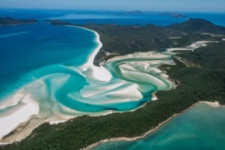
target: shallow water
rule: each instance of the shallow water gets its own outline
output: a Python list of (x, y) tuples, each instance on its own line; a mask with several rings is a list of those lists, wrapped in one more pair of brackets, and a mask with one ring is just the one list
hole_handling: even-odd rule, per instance
[[(67, 67), (72, 66), (75, 68), (85, 63), (89, 58), (89, 56), (98, 45), (96, 42), (96, 35), (89, 31), (79, 28), (52, 26), (45, 23), (38, 23), (40, 24), (30, 25), (1, 27), (0, 34), (0, 67), (1, 71), (0, 78), (0, 123), (1, 121), (0, 137), (2, 137), (18, 127), (20, 123), (25, 123), (30, 120), (33, 115), (36, 115), (40, 120), (38, 124), (41, 122), (51, 120), (66, 120), (59, 115), (64, 112), (61, 107), (60, 99), (57, 99), (60, 87), (65, 85), (69, 76), (74, 86), (70, 89), (73, 90), (81, 88), (86, 81), (85, 78), (71, 69)], [(66, 90), (62, 90), (63, 94)], [(59, 116), (56, 119), (55, 116)]]
[[(51, 26), (45, 23), (41, 23), (34, 25), (29, 25), (14, 27), (3, 27), (0, 33), (1, 57), (0, 67), (2, 71), (0, 79), (1, 80), (0, 89), (0, 123), (4, 125), (0, 130), (0, 138), (5, 136), (21, 124), (38, 117), (38, 122), (36, 118), (37, 125), (44, 122), (64, 121), (70, 118), (82, 115), (101, 115), (118, 111), (127, 111), (135, 109), (141, 106), (152, 99), (151, 93), (160, 90), (167, 90), (173, 87), (173, 83), (168, 80), (161, 72), (158, 68), (161, 64), (174, 64), (171, 54), (167, 53), (155, 53), (151, 52), (147, 55), (139, 54), (139, 57), (135, 57), (137, 54), (130, 55), (112, 60), (101, 67), (97, 67), (93, 65), (94, 57), (101, 46), (98, 34), (93, 31), (76, 27)], [(3, 139), (7, 142), (12, 140)], [(19, 119), (18, 114), (21, 115)]]
[(224, 115), (225, 113), (225, 108), (223, 107), (214, 108), (205, 104), (199, 104), (194, 108), (189, 110), (183, 114), (182, 114), (163, 126), (158, 130), (152, 134), (142, 139), (136, 141), (130, 142), (111, 142), (103, 144), (93, 149), (94, 150), (109, 150), (113, 149), (122, 150), (147, 150), (151, 149), (162, 150), (178, 150), (182, 149), (187, 150), (198, 150), (202, 149), (207, 150), (225, 150), (225, 119)]
[[(91, 56), (100, 45), (97, 35), (92, 31), (74, 27), (52, 26), (41, 21), (37, 24), (32, 25), (10, 26), (6, 27), (0, 26), (0, 108), (0, 139), (18, 127), (21, 123), (25, 123), (31, 119), (30, 125), (24, 126), (22, 131), (28, 128), (32, 129), (44, 122), (58, 122), (67, 120), (67, 119), (86, 114), (91, 115), (101, 115), (118, 111), (122, 112), (136, 109), (152, 99), (152, 93), (159, 90), (167, 90), (173, 87), (173, 83), (167, 80), (167, 77), (160, 72), (157, 67), (162, 64), (174, 64), (170, 53), (149, 53), (149, 57), (145, 54), (135, 58), (136, 54), (112, 60), (100, 68), (95, 67), (90, 61)], [(57, 11), (19, 10), (0, 10), (2, 16), (7, 16), (19, 18), (36, 18), (40, 20), (59, 17), (79, 23), (88, 23), (89, 21), (97, 23), (136, 24), (146, 24), (151, 23), (159, 25), (166, 25), (181, 22), (188, 18), (174, 18), (170, 16), (160, 16), (159, 14), (144, 15), (131, 16), (114, 14), (116, 12), (108, 12), (104, 15), (100, 12), (78, 11), (80, 12), (68, 11)], [(15, 140), (9, 137), (2, 142), (11, 142)], [(21, 134), (16, 129), (15, 134)], [(74, 17), (74, 13), (79, 15)], [(95, 15), (88, 16), (90, 13)], [(200, 15), (193, 14), (197, 17)], [(216, 16), (221, 17), (221, 15)]]

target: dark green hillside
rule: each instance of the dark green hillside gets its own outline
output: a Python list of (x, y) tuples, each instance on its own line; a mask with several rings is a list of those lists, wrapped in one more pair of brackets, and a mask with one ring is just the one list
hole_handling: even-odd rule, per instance
[[(186, 22), (165, 27), (161, 27), (153, 25), (141, 26), (127, 26), (105, 25), (86, 25), (86, 27), (92, 29), (96, 31), (100, 34), (101, 38), (101, 42), (103, 43), (103, 47), (98, 54), (95, 60), (95, 64), (97, 65), (101, 62), (107, 59), (116, 55), (120, 55), (129, 54), (134, 52), (153, 51), (160, 51), (166, 48), (175, 47), (184, 47), (196, 41), (207, 40), (221, 40), (221, 34), (225, 36), (225, 27), (217, 26), (205, 20), (197, 19), (191, 19)], [(106, 57), (106, 52), (112, 53)], [(212, 35), (206, 33), (211, 33)]]
[(200, 65), (209, 69), (225, 69), (225, 42), (221, 42), (221, 43), (214, 44), (210, 44), (209, 46), (202, 48), (200, 48), (192, 53), (184, 53), (180, 54), (182, 57), (187, 59), (192, 62), (200, 64)]
[(172, 29), (176, 31), (179, 31), (192, 33), (196, 32), (201, 33), (205, 33), (203, 32), (207, 33), (220, 34), (225, 34), (225, 27), (217, 26), (210, 22), (206, 20), (200, 19), (189, 19), (189, 20), (183, 23), (171, 25), (172, 26), (168, 26), (169, 29)]
[[(109, 25), (93, 24), (88, 24), (84, 26), (88, 28), (97, 31), (100, 35), (103, 46), (97, 56), (95, 60), (95, 64), (97, 65), (101, 62), (106, 60), (111, 57), (118, 55), (130, 54), (135, 52), (154, 51), (160, 51), (166, 48), (175, 47), (184, 47), (196, 41), (205, 40), (221, 40), (221, 33), (225, 38), (225, 28), (220, 26), (216, 26), (208, 21), (200, 19), (191, 19), (183, 23), (172, 25), (171, 26), (163, 27), (153, 25), (139, 26), (120, 26), (108, 24)], [(53, 25), (74, 25), (68, 22), (63, 22), (59, 20), (45, 20)], [(210, 33), (214, 35), (206, 34), (204, 33)]]

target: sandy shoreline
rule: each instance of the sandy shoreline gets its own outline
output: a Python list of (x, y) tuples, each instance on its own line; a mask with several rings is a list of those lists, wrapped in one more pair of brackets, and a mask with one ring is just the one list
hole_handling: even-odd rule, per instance
[[(23, 107), (23, 105), (19, 106), (18, 110), (12, 111), (9, 115), (5, 114), (4, 117), (9, 120), (14, 120), (13, 122), (16, 122), (16, 124), (12, 124), (12, 121), (8, 121), (0, 120), (1, 124), (7, 127), (7, 132), (4, 127), (0, 132), (0, 138), (1, 142), (0, 145), (6, 144), (10, 144), (14, 142), (18, 142), (22, 140), (28, 136), (37, 126), (34, 125), (32, 126), (29, 125), (29, 134), (24, 128), (24, 132), (20, 128), (24, 126), (23, 124), (29, 123), (33, 117), (38, 116), (40, 112), (39, 107), (41, 107), (30, 95), (32, 102), (29, 102), (30, 106), (35, 107), (35, 109), (31, 109), (35, 112), (27, 113), (30, 107)], [(83, 29), (95, 33), (95, 41), (97, 42), (97, 46), (89, 56), (87, 61), (81, 66), (76, 69), (88, 79), (90, 83), (97, 81), (106, 82), (110, 81), (112, 77), (110, 72), (102, 66), (98, 67), (94, 65), (94, 61), (95, 57), (99, 51), (101, 49), (102, 45), (99, 34), (95, 31), (83, 27), (73, 26), (70, 25), (69, 27), (74, 27)], [(129, 98), (128, 99), (123, 100), (129, 102), (132, 98), (134, 101), (142, 98), (142, 96), (137, 90), (138, 88), (136, 84), (132, 85), (129, 85), (119, 91), (112, 92), (108, 94), (121, 96)], [(41, 120), (38, 122), (38, 126), (43, 123), (48, 122), (52, 125), (55, 125), (77, 117), (83, 114), (79, 114), (69, 117), (58, 114), (42, 121)], [(157, 58), (168, 57), (162, 54), (151, 52), (146, 53), (137, 53), (125, 56), (116, 57), (114, 61), (118, 59), (136, 58)], [(17, 103), (22, 103), (27, 100), (23, 98), (25, 97), (24, 92), (20, 93), (19, 91), (23, 90), (24, 87), (27, 88), (31, 84), (36, 84), (36, 82), (26, 85), (17, 91), (14, 96), (16, 96), (14, 101), (10, 96), (11, 101), (6, 101), (5, 100), (6, 104), (0, 107), (5, 107), (13, 105), (17, 105)], [(108, 110), (110, 111), (101, 112), (90, 114), (84, 114), (82, 115), (95, 116), (102, 116), (113, 113), (124, 113), (122, 112), (117, 112)], [(80, 92), (85, 96), (90, 96), (99, 92), (97, 88), (96, 93), (91, 92), (87, 89)], [(132, 112), (147, 105), (145, 104), (141, 106), (126, 112)], [(145, 64), (148, 62), (141, 62), (144, 67), (144, 70), (149, 67)], [(24, 120), (21, 120), (21, 117), (16, 117), (17, 112), (20, 112), (20, 116), (23, 116)], [(16, 135), (6, 136), (12, 132), (12, 131), (16, 131)], [(37, 82), (37, 87), (42, 86), (42, 82)], [(153, 92), (152, 99), (156, 100), (157, 98)], [(162, 76), (164, 76), (165, 80), (169, 77), (163, 73)], [(135, 67), (131, 65), (131, 69), (135, 69)], [(107, 88), (111, 88), (111, 86), (117, 86), (116, 85), (111, 85)], [(21, 98), (18, 98), (17, 94), (19, 94)], [(130, 66), (125, 66), (124, 65), (125, 69)], [(17, 132), (18, 128), (20, 130), (18, 134)], [(107, 89), (103, 88), (103, 92)], [(10, 122), (11, 126), (7, 126)], [(171, 88), (173, 85), (171, 82)], [(113, 102), (112, 100), (108, 102)], [(154, 63), (158, 63), (157, 61)], [(160, 83), (160, 81), (157, 82)], [(59, 81), (61, 80), (56, 80)]]
[(160, 123), (155, 127), (152, 129), (151, 129), (143, 134), (139, 136), (128, 138), (130, 137), (122, 137), (106, 139), (100, 141), (96, 143), (90, 145), (80, 150), (90, 150), (104, 143), (110, 142), (127, 141), (135, 141), (141, 139), (142, 139), (148, 136), (156, 131), (164, 125), (172, 120), (176, 117), (184, 113), (193, 108), (197, 105), (203, 103), (204, 103), (210, 106), (211, 107), (219, 107), (223, 106), (218, 103), (220, 102), (214, 101), (216, 102), (200, 101), (198, 102), (193, 104), (193, 105), (179, 113), (173, 115), (166, 120)]
[(168, 48), (167, 50), (168, 52), (181, 51), (194, 51), (194, 50), (202, 47), (206, 47), (208, 45), (206, 44), (213, 43), (218, 43), (218, 41), (197, 41), (193, 43), (192, 44), (185, 47), (172, 48)]
[[(20, 104), (16, 109), (10, 111), (3, 114), (0, 119), (1, 126), (0, 133), (0, 145), (12, 144), (14, 142), (18, 142), (29, 136), (32, 131), (36, 128), (43, 123), (48, 122), (52, 125), (55, 125), (77, 117), (77, 116), (67, 118), (66, 116), (64, 120), (55, 120), (50, 118), (42, 121), (37, 122), (37, 125), (29, 125), (29, 128), (23, 130), (25, 131), (20, 131), (16, 134), (8, 137), (8, 133), (9, 134), (14, 131), (28, 123), (36, 116), (39, 116), (40, 110), (38, 102), (37, 103), (30, 94), (25, 92), (24, 89), (28, 87), (32, 84), (36, 84), (36, 82), (32, 83), (29, 83), (29, 84), (22, 87), (15, 93), (15, 95), (8, 97), (1, 104), (0, 109), (5, 109), (12, 106), (16, 106)], [(97, 46), (88, 58), (88, 61), (80, 68), (83, 70), (94, 67), (93, 63), (95, 57), (102, 46), (102, 44), (100, 41), (100, 37), (98, 33), (92, 30), (82, 27), (74, 26), (70, 26), (72, 27), (83, 28), (81, 29), (87, 30), (94, 33), (95, 35), (95, 39), (97, 43)], [(109, 112), (105, 113), (106, 112), (102, 112), (102, 116), (103, 115), (109, 114)], [(98, 114), (94, 114), (91, 116), (95, 116)], [(94, 71), (97, 72), (98, 70)], [(95, 75), (94, 77), (91, 78), (95, 78)]]
[[(95, 39), (98, 45), (90, 55), (86, 63), (78, 68), (82, 74), (83, 73), (87, 74), (84, 75), (90, 82), (95, 81), (100, 81), (105, 82), (110, 81), (112, 77), (109, 71), (102, 66), (98, 67), (94, 65), (94, 60), (97, 54), (102, 47), (102, 43), (101, 43), (99, 34), (96, 31), (82, 27), (70, 25), (66, 25), (66, 26), (71, 27), (81, 28), (85, 30), (87, 30), (94, 33), (95, 35)], [(1, 135), (0, 136), (0, 140), (6, 136), (11, 132), (18, 128), (23, 124), (29, 121), (32, 116), (33, 118), (33, 115), (37, 115), (39, 112), (39, 107), (37, 103), (32, 98), (28, 97), (29, 99), (29, 104), (35, 108), (32, 113), (31, 111), (29, 115), (26, 111), (30, 109), (25, 107), (24, 108), (20, 107), (20, 116), (24, 117), (23, 121), (21, 121), (21, 117), (17, 117), (16, 113), (18, 112), (16, 111), (15, 110), (15, 114), (13, 114), (3, 117), (10, 117), (9, 119), (13, 120), (17, 122), (16, 127), (15, 125), (7, 126), (9, 122), (2, 121), (2, 124), (7, 127), (7, 131), (6, 133), (4, 129), (0, 130)], [(159, 58), (164, 57), (163, 54), (151, 52), (147, 52), (149, 53), (137, 53), (124, 56), (121, 56), (115, 57), (109, 60), (109, 62), (118, 60), (123, 59), (140, 57), (141, 58), (148, 58), (150, 57), (155, 58)], [(140, 136), (133, 138), (119, 138), (100, 141), (100, 144), (105, 142), (112, 141), (116, 141), (125, 140), (132, 141), (146, 136), (155, 131), (163, 125), (172, 119), (176, 116), (180, 114), (180, 113), (174, 115), (165, 121), (161, 123), (155, 128), (151, 130)], [(123, 94), (128, 97), (131, 95), (137, 99), (141, 99), (141, 95), (138, 95), (138, 93), (135, 93), (135, 89), (137, 89), (138, 88), (134, 86), (130, 86), (130, 88), (125, 88), (123, 92), (122, 90), (116, 93), (115, 92), (110, 94), (115, 94), (119, 95)], [(75, 118), (81, 115), (73, 115), (75, 116), (69, 118), (65, 116), (61, 118), (62, 120), (58, 120), (54, 118), (51, 122), (50, 120), (44, 121), (48, 122), (53, 125), (61, 123), (67, 121), (68, 119), (72, 119)], [(21, 131), (19, 135), (20, 136), (14, 135), (10, 136), (11, 139), (15, 138), (17, 142), (18, 141), (20, 141), (27, 137), (29, 134), (22, 131)], [(108, 111), (106, 112), (101, 112), (94, 114), (89, 115), (87, 114), (85, 115), (92, 116), (103, 116), (108, 114), (115, 113), (114, 111)], [(155, 80), (158, 78), (148, 77), (148, 79), (152, 79), (152, 82), (156, 82), (156, 85), (161, 85), (162, 87), (160, 80)], [(146, 104), (143, 105), (132, 110), (125, 112), (131, 112), (146, 106)], [(131, 67), (132, 66), (127, 65), (122, 66), (126, 69), (135, 69)], [(158, 100), (154, 92), (152, 95), (152, 100)], [(84, 95), (88, 95), (93, 94), (88, 91), (83, 91)], [(167, 75), (163, 73), (162, 76), (172, 82)], [(30, 131), (28, 132), (30, 132), (35, 128), (30, 126)], [(170, 88), (174, 88), (174, 84), (173, 86), (172, 83)], [(141, 75), (137, 73), (133, 75)], [(145, 66), (146, 68), (145, 63), (141, 63)], [(10, 142), (9, 144), (16, 141), (14, 140), (14, 141)], [(116, 112), (119, 113), (124, 113), (122, 112)], [(1, 146), (1, 144), (6, 144), (4, 143), (0, 143)], [(87, 72), (87, 71), (91, 73), (85, 73)], [(24, 102), (24, 100), (20, 101)], [(144, 74), (143, 77), (145, 77)], [(132, 68), (127, 68), (130, 67)], [(98, 142), (97, 145), (99, 144)]]
[[(87, 61), (83, 65), (78, 68), (79, 72), (91, 82), (96, 81), (106, 82), (110, 81), (112, 77), (110, 72), (102, 66), (98, 67), (94, 65), (94, 60), (97, 54), (103, 46), (100, 40), (100, 36), (96, 31), (82, 27), (70, 25), (64, 25), (70, 27), (74, 27), (83, 29), (94, 33), (95, 37), (95, 41), (97, 42), (97, 46), (94, 50), (89, 56)], [(8, 135), (11, 132), (16, 130), (23, 124), (29, 121), (33, 115), (38, 116), (40, 106), (33, 100), (34, 102), (29, 104), (35, 104), (37, 111), (30, 114), (26, 114), (25, 108), (20, 107), (21, 116), (25, 116), (25, 121), (24, 119), (21, 121), (20, 117), (16, 117), (17, 110), (15, 111), (9, 116), (3, 116), (7, 119), (9, 117), (17, 123), (10, 126), (6, 126), (10, 121), (2, 122), (7, 128), (6, 132), (2, 127), (2, 133), (0, 137), (4, 142), (0, 144), (4, 144), (5, 142), (4, 137)], [(145, 59), (152, 58), (165, 58), (169, 56), (160, 53), (152, 52), (142, 53), (137, 53), (131, 54), (124, 56), (120, 56), (112, 58), (108, 62), (112, 61), (125, 60), (129, 58), (141, 58)], [(122, 95), (128, 98), (126, 101), (128, 102), (130, 98), (136, 100), (141, 99), (142, 95), (137, 91), (138, 87), (135, 84), (115, 92), (111, 92), (110, 94), (115, 95)], [(49, 122), (50, 124), (55, 125), (77, 117), (79, 114), (69, 117), (67, 116), (60, 116), (61, 120), (54, 119), (55, 117), (47, 119), (43, 122), (40, 119), (39, 125), (45, 122)], [(18, 141), (20, 141), (27, 137), (29, 134), (25, 132), (21, 131), (18, 135), (16, 134), (6, 138), (10, 140), (5, 143), (10, 143), (15, 142), (14, 137)], [(152, 82), (159, 86), (159, 89), (164, 87), (163, 83), (159, 80), (153, 76), (147, 76), (140, 73), (138, 74), (134, 72), (133, 75), (136, 76), (142, 75), (143, 77), (148, 78)], [(107, 111), (105, 112), (100, 112), (92, 114), (84, 114), (90, 116), (103, 116), (107, 114), (116, 113), (113, 111)], [(126, 69), (135, 69), (135, 64), (131, 64), (127, 65), (124, 65), (125, 69), (125, 74), (129, 75), (131, 74), (126, 72)], [(172, 83), (170, 83), (170, 88), (174, 87), (173, 81), (169, 80), (169, 77), (165, 73), (161, 73), (163, 78), (168, 80)], [(84, 97), (89, 96), (96, 93), (90, 93), (90, 90), (83, 91)], [(144, 70), (148, 69), (148, 65), (145, 65), (149, 62), (141, 62), (141, 66), (144, 66)], [(146, 106), (146, 104), (141, 106), (126, 112), (132, 112), (136, 110)], [(29, 126), (29, 133), (38, 126)], [(158, 100), (154, 92), (152, 95), (152, 100)], [(23, 95), (20, 95), (23, 97), (18, 101), (24, 102)], [(160, 63), (156, 61), (152, 63)], [(117, 113), (123, 113), (122, 111)], [(108, 102), (113, 102), (112, 100)]]

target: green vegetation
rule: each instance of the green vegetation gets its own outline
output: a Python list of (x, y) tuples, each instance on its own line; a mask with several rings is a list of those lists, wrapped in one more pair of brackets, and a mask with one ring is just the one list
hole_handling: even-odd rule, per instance
[(189, 19), (188, 21), (180, 24), (176, 24), (168, 26), (168, 28), (178, 31), (180, 31), (188, 33), (195, 33), (193, 32), (200, 33), (208, 33), (221, 34), (225, 34), (224, 27), (218, 26), (217, 26), (206, 20), (200, 19)]
[[(98, 117), (91, 117), (85, 116), (73, 119), (65, 123), (52, 126), (46, 123), (35, 129), (29, 137), (21, 142), (16, 143), (0, 147), (0, 149), (14, 150), (21, 149), (25, 150), (30, 149), (45, 150), (49, 149), (56, 150), (80, 149), (106, 138), (121, 137), (132, 137), (140, 135), (153, 128), (170, 117), (175, 113), (179, 113), (188, 108), (200, 100), (217, 101), (225, 105), (225, 42), (221, 42), (217, 44), (211, 44), (207, 47), (201, 48), (192, 53), (189, 52), (177, 54), (181, 57), (201, 66), (201, 68), (197, 67), (187, 67), (179, 61), (175, 59), (177, 65), (173, 66), (160, 66), (167, 72), (171, 78), (180, 82), (180, 85), (175, 89), (168, 91), (161, 91), (157, 93), (158, 99), (159, 100), (150, 102), (144, 107), (133, 112), (119, 113)], [(122, 36), (127, 39), (121, 39), (122, 43), (130, 38), (136, 43), (142, 37), (153, 34), (151, 36), (158, 37), (150, 32), (155, 32), (155, 28), (164, 28), (151, 26), (135, 28), (134, 27), (106, 25), (104, 26), (92, 25), (92, 29), (96, 29), (100, 31), (105, 50), (111, 48), (111, 52), (121, 46), (121, 50), (127, 46), (118, 45), (112, 50), (113, 43), (118, 40)], [(145, 48), (135, 44), (134, 48), (142, 50)], [(164, 43), (163, 47), (172, 42), (169, 41)], [(137, 31), (142, 28), (150, 31)], [(142, 43), (141, 45), (149, 46), (147, 45), (151, 43)], [(126, 37), (132, 33), (136, 33), (132, 36)], [(117, 37), (116, 34), (122, 34)], [(124, 52), (125, 53), (129, 53), (132, 51)], [(200, 39), (201, 34), (198, 34)], [(114, 51), (116, 52), (123, 53), (119, 51)], [(208, 38), (213, 38), (209, 36)]]
[(194, 63), (197, 63), (205, 68), (212, 69), (224, 69), (225, 65), (225, 41), (223, 42), (218, 43), (214, 44), (211, 44), (206, 47), (202, 48), (200, 48), (192, 53), (181, 53), (180, 56)]
[[(217, 26), (207, 21), (199, 19), (191, 19), (183, 23), (172, 25), (166, 27), (162, 27), (153, 25), (139, 26), (119, 26), (110, 24), (106, 25), (90, 24), (84, 26), (88, 28), (96, 31), (100, 34), (101, 40), (103, 47), (100, 51), (96, 57), (95, 61), (95, 65), (99, 65), (99, 63), (104, 61), (114, 56), (128, 54), (136, 52), (157, 51), (162, 51), (166, 48), (175, 47), (184, 47), (196, 41), (203, 40), (221, 40), (221, 35), (217, 36), (213, 34), (223, 34), (223, 37), (225, 37), (225, 28), (223, 27)], [(53, 25), (75, 25), (68, 22), (63, 22), (59, 20), (45, 20)], [(105, 54), (110, 53), (110, 56)]]
[(7, 17), (4, 18), (0, 17), (0, 25), (5, 26), (14, 25), (18, 25), (31, 24), (39, 22), (38, 21), (34, 19), (18, 19)]
[(128, 54), (136, 52), (155, 51), (162, 51), (166, 48), (174, 47), (184, 47), (196, 41), (205, 40), (215, 40), (213, 41), (221, 40), (221, 34), (225, 35), (225, 27), (216, 26), (209, 22), (204, 20), (198, 19), (191, 19), (186, 22), (165, 27), (155, 26), (156, 25), (138, 26), (127, 26), (105, 25), (86, 25), (86, 27), (92, 29), (96, 31), (100, 34), (102, 43), (103, 43), (103, 47), (97, 55), (95, 61), (96, 66), (101, 62), (106, 60), (111, 57), (105, 55), (107, 51), (113, 55), (121, 55)]

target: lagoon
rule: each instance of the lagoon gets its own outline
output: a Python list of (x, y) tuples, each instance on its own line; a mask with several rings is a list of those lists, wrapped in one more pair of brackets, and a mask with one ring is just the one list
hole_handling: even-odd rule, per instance
[[(113, 58), (106, 63), (99, 67), (95, 66), (93, 63), (95, 57), (102, 45), (98, 33), (89, 29), (72, 26), (53, 26), (42, 22), (35, 25), (26, 25), (15, 27), (2, 27), (1, 33), (2, 37), (0, 42), (2, 54), (1, 57), (1, 68), (3, 72), (1, 75), (0, 111), (2, 128), (0, 130), (0, 137), (3, 143), (18, 141), (30, 134), (34, 128), (45, 122), (49, 122), (53, 125), (81, 115), (89, 115), (93, 116), (100, 115), (104, 115), (115, 112), (119, 112), (130, 111), (139, 108), (152, 99), (152, 94), (159, 90), (169, 90), (174, 86), (173, 82), (169, 81), (167, 76), (162, 73), (158, 68), (161, 64), (167, 64), (174, 65), (171, 53), (159, 53), (155, 52), (141, 53), (137, 53), (121, 57)], [(13, 131), (14, 134), (9, 134)]]

